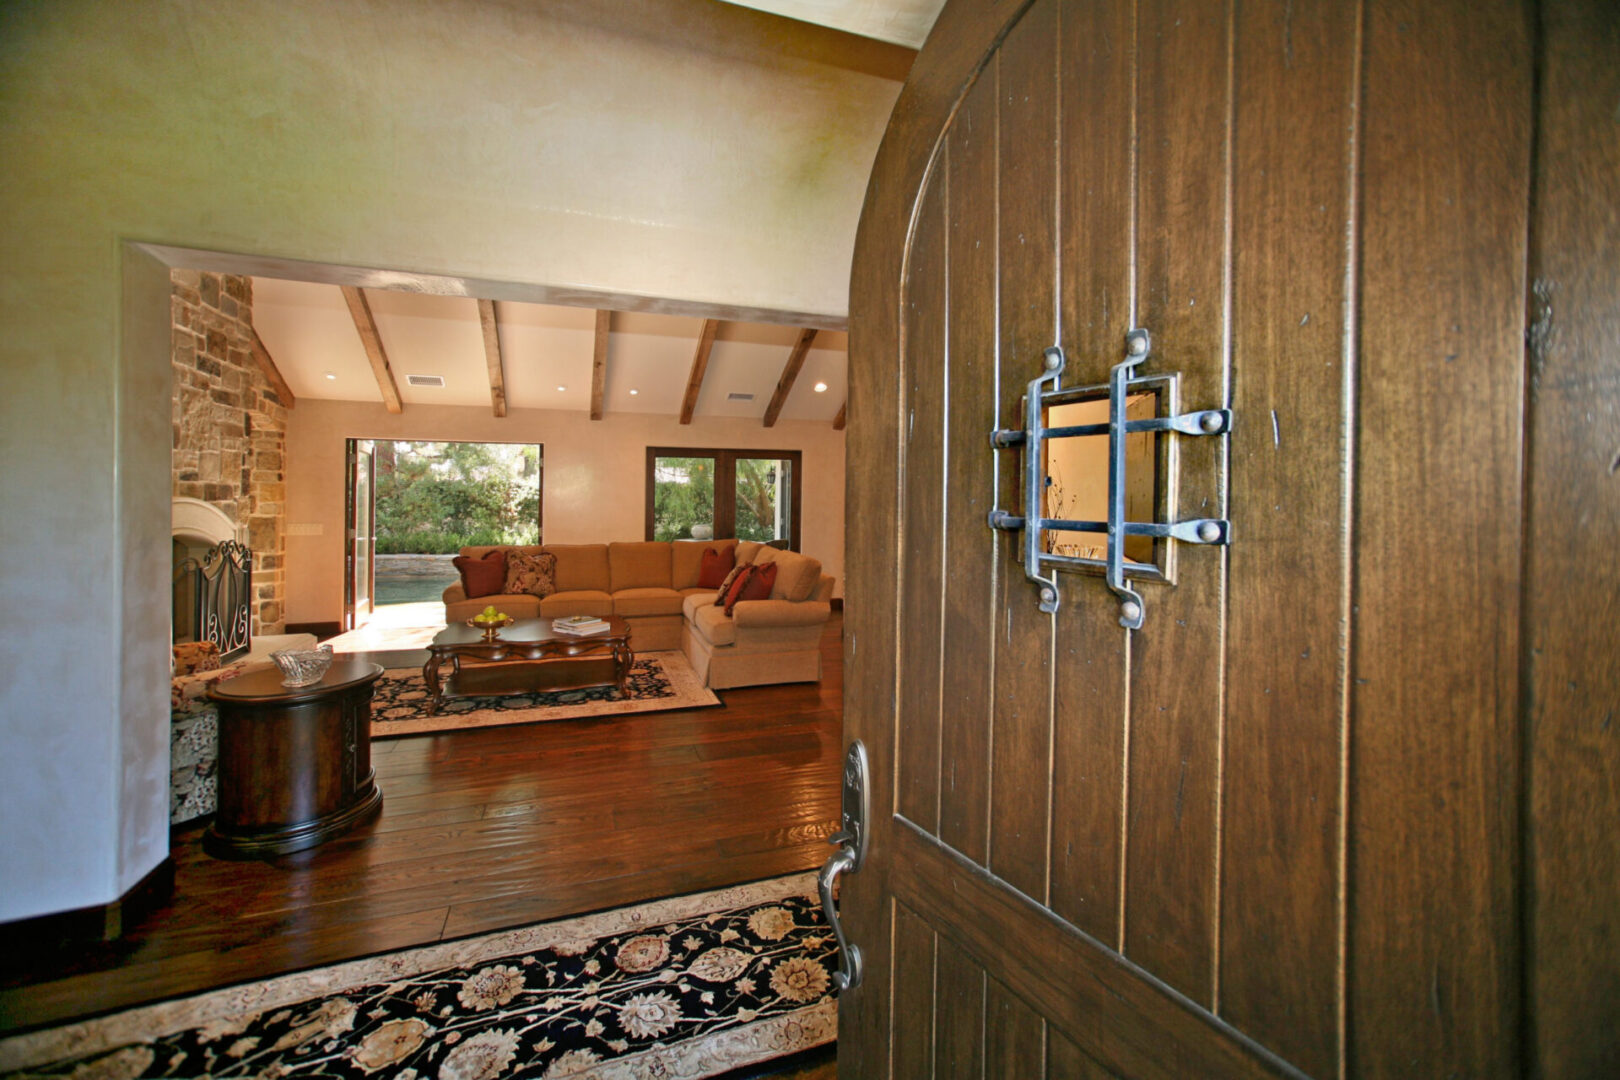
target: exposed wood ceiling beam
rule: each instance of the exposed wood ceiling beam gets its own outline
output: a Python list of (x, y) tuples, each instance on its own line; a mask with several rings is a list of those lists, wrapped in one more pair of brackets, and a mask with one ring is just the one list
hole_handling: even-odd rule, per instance
[(681, 409), (679, 421), (682, 425), (689, 425), (692, 420), (719, 324), (718, 320), (705, 318), (691, 369)]
[(612, 311), (600, 308), (596, 313), (592, 375), (591, 408), (590, 416), (592, 420), (602, 420), (604, 413), (605, 384), (608, 344)]
[(351, 286), (341, 286), (341, 290), (355, 324), (378, 384), (385, 406), (390, 413), (402, 413), (402, 404), (392, 370), (383, 347), (374, 317), (362, 290)]
[(802, 329), (796, 341), (765, 413), (763, 427), (773, 427), (801, 370), (808, 351), (817, 333), (815, 328)]
[(254, 331), (251, 351), (253, 357), (266, 377), (284, 407), (290, 409), (294, 407), (295, 401), (293, 393), (280, 372), (256, 331)]
[(504, 382), (504, 369), (493, 300), (477, 299), (477, 304), (490, 386), (493, 415), (498, 418), (507, 416), (507, 403)]
[(841, 407), (835, 418), (832, 425), (834, 430), (843, 430), (846, 424), (847, 402)]

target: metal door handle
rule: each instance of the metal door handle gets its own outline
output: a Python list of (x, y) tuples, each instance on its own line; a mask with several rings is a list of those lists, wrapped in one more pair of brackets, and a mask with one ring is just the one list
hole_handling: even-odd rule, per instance
[(840, 830), (829, 837), (829, 843), (839, 848), (824, 864), (818, 876), (818, 884), (823, 911), (835, 935), (839, 950), (839, 969), (831, 976), (834, 986), (839, 993), (859, 985), (862, 974), (862, 957), (859, 947), (849, 942), (844, 932), (834, 903), (833, 886), (840, 873), (857, 873), (864, 863), (867, 847), (867, 827), (869, 803), (867, 782), (868, 770), (867, 752), (862, 742), (856, 739), (849, 747), (844, 763)]

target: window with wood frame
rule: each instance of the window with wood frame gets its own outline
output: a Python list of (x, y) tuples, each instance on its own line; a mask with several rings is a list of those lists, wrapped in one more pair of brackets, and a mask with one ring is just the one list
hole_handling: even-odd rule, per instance
[(801, 450), (742, 450), (675, 447), (651, 447), (647, 449), (645, 539), (663, 541), (688, 539), (735, 538), (762, 542), (785, 541), (794, 550), (800, 550)]

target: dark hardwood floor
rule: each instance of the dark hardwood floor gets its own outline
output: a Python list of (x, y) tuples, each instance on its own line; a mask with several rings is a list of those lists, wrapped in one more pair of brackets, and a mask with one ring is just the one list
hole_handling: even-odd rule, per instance
[(12, 1031), (381, 952), (819, 867), (838, 812), (842, 733), (841, 615), (835, 613), (824, 634), (822, 683), (723, 690), (724, 708), (557, 722), (391, 739), (373, 743), (374, 766), (385, 801), (380, 819), (313, 851), (264, 862), (223, 862), (202, 852), (200, 826), (177, 832), (171, 846), (176, 869), (173, 899), (113, 943), (93, 945), (8, 941), (0, 972), (0, 1031)]

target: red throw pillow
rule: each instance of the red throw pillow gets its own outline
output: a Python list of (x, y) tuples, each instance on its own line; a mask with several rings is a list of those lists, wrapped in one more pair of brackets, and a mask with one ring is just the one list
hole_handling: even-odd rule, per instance
[(755, 566), (755, 573), (750, 576), (741, 595), (740, 600), (762, 600), (769, 599), (772, 593), (777, 575), (778, 567), (774, 562)]
[(727, 616), (732, 615), (735, 605), (740, 601), (769, 599), (775, 581), (777, 568), (773, 563), (762, 566), (754, 565), (745, 567), (733, 582), (727, 593), (724, 609)]
[(722, 549), (711, 547), (706, 548), (703, 554), (697, 587), (708, 588), (719, 588), (735, 565), (735, 546)]
[(459, 555), (451, 561), (460, 574), (465, 595), (469, 599), (500, 594), (504, 588), (507, 572), (505, 551), (493, 549), (480, 558)]

